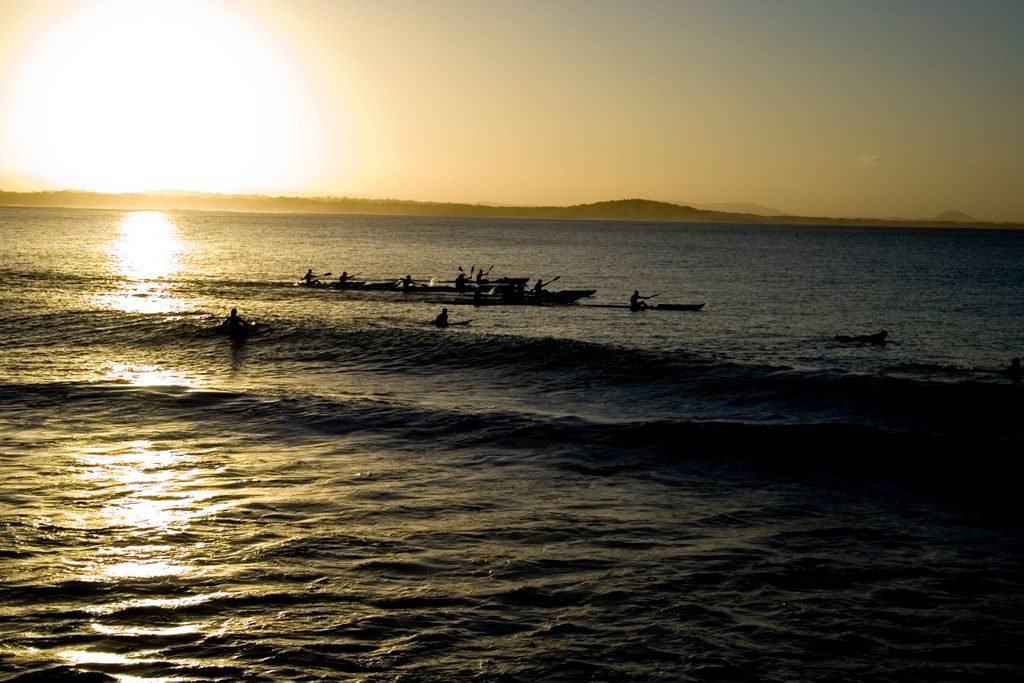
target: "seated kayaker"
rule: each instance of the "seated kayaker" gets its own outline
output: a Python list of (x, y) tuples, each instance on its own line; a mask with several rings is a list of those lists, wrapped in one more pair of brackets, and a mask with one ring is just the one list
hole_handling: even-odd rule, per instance
[(447, 308), (442, 308), (442, 310), (436, 317), (434, 321), (435, 326), (444, 327), (448, 325), (448, 312)]
[(408, 291), (411, 287), (412, 283), (412, 279), (410, 274), (408, 274), (400, 280), (402, 291), (404, 292)]
[(558, 279), (557, 277), (545, 283), (539, 277), (531, 291), (535, 299), (540, 300), (544, 298), (549, 294), (543, 289)]
[(629, 300), (629, 306), (631, 310), (635, 311), (647, 308), (648, 306), (643, 299), (648, 298), (640, 296), (638, 290), (634, 290), (633, 294)]
[(878, 333), (867, 335), (834, 335), (833, 340), (841, 342), (865, 342), (879, 344), (885, 343), (888, 334), (886, 330), (882, 329)]
[(306, 274), (302, 278), (303, 281), (307, 286), (320, 283), (316, 276), (313, 272), (312, 269), (308, 269)]
[(456, 276), (455, 283), (454, 281), (456, 291), (461, 292), (465, 290), (466, 286), (466, 276), (462, 271)]
[(348, 277), (347, 271), (343, 271), (343, 273), (339, 276), (339, 280), (338, 281), (341, 286), (345, 286), (347, 284), (349, 276)]

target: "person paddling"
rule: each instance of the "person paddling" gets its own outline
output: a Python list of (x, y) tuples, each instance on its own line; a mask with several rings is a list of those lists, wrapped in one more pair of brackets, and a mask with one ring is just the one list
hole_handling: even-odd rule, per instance
[(638, 290), (634, 290), (633, 294), (629, 300), (629, 307), (631, 311), (636, 311), (644, 309), (648, 307), (644, 300), (651, 297), (644, 297), (640, 295)]
[(339, 284), (343, 287), (347, 284), (349, 276), (348, 277), (347, 271), (343, 271), (343, 273), (339, 277), (339, 281), (338, 279)]
[(439, 327), (446, 327), (448, 324), (448, 308), (442, 308), (441, 312), (437, 315), (434, 321), (434, 324)]
[(548, 293), (544, 291), (544, 288), (556, 281), (561, 276), (557, 276), (547, 282), (543, 282), (539, 277), (531, 291), (531, 292), (535, 299), (539, 301)]
[(312, 271), (312, 269), (308, 269), (306, 274), (302, 278), (307, 286), (320, 282), (319, 281)]
[(461, 292), (465, 291), (466, 287), (466, 276), (463, 272), (459, 272), (454, 282), (456, 291)]
[(405, 277), (400, 280), (401, 286), (403, 292), (407, 292), (411, 288), (412, 282), (411, 274), (407, 274)]

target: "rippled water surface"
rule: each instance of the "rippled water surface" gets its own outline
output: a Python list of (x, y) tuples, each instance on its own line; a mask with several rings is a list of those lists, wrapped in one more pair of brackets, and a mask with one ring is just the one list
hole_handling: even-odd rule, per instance
[[(834, 228), (0, 209), (0, 622), (0, 678), (19, 680), (798, 680), (983, 681), (1024, 679), (1024, 537), (1014, 473), (1022, 442), (1022, 387), (1001, 373), (1024, 339), (1024, 233)], [(550, 288), (598, 289), (575, 307), (472, 307), (443, 294), (360, 293), (293, 286), (307, 268), (375, 279), (447, 279), (481, 264), (495, 275), (559, 278)], [(668, 303), (706, 303), (703, 312), (637, 312), (591, 305), (624, 303), (634, 288)], [(214, 329), (231, 306), (261, 326), (245, 343), (233, 343)], [(889, 330), (892, 342), (883, 346), (834, 343), (831, 335)], [(471, 325), (440, 330), (428, 324), (442, 305)]]

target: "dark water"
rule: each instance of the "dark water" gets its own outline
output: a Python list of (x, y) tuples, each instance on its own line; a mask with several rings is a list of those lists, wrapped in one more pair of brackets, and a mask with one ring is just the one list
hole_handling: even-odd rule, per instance
[[(0, 678), (145, 680), (801, 680), (984, 681), (1024, 679), (1024, 542), (1015, 469), (1022, 442), (1022, 387), (998, 372), (1023, 351), (1024, 233), (783, 227), (52, 211), (0, 210)], [(634, 288), (670, 303), (707, 303), (698, 314), (589, 307), (450, 307), (453, 320), (473, 318), (469, 327), (439, 329), (427, 324), (447, 301), (443, 295), (363, 294), (292, 286), (307, 268), (377, 277), (450, 278), (481, 263), (497, 275), (561, 277), (551, 288), (597, 288), (589, 303), (624, 303)], [(211, 330), (233, 305), (262, 326), (247, 343), (235, 344)], [(833, 343), (831, 335), (883, 329), (893, 341), (885, 346)]]

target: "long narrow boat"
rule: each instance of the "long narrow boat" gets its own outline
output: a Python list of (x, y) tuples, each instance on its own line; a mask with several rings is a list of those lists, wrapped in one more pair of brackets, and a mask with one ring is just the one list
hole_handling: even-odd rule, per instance
[[(530, 290), (524, 290), (519, 284), (519, 280), (508, 279), (513, 285), (505, 284), (483, 285), (480, 290), (483, 297), (495, 303), (510, 304), (549, 304), (556, 305), (572, 303), (596, 293), (596, 289), (570, 289), (549, 291), (545, 289), (539, 298)], [(404, 289), (400, 281), (370, 282), (354, 281), (342, 286), (337, 282), (318, 282), (307, 284), (300, 280), (296, 285), (305, 287), (353, 290), (365, 292), (373, 291), (396, 292), (409, 295), (452, 294), (470, 295), (475, 293), (476, 287), (468, 285), (460, 290), (452, 285), (412, 285)]]
[[(556, 306), (577, 305), (578, 300), (587, 294), (569, 291), (566, 296), (546, 297), (540, 300), (531, 294), (520, 297), (505, 297), (490, 294), (479, 298), (472, 297), (438, 299), (431, 302), (441, 305), (502, 306)], [(586, 292), (597, 290), (582, 290)]]
[(401, 291), (405, 293), (435, 293), (439, 292), (466, 293), (473, 293), (478, 287), (485, 291), (517, 286), (522, 287), (528, 282), (528, 278), (502, 278), (492, 281), (484, 281), (478, 285), (472, 282), (466, 282), (461, 288), (449, 282), (430, 280), (431, 285), (423, 281), (415, 281), (407, 287), (403, 287), (402, 279), (380, 281), (374, 282), (364, 282), (361, 288), (369, 290), (392, 291)]
[[(665, 304), (650, 305), (640, 308), (632, 309), (638, 312), (648, 310), (696, 311), (702, 310), (705, 305), (704, 303), (696, 304)], [(631, 309), (630, 305), (626, 304), (580, 304), (584, 307), (606, 308)]]
[(580, 299), (594, 295), (597, 289), (566, 289), (568, 290), (544, 291), (540, 298), (540, 303), (551, 303), (555, 304), (574, 303)]

